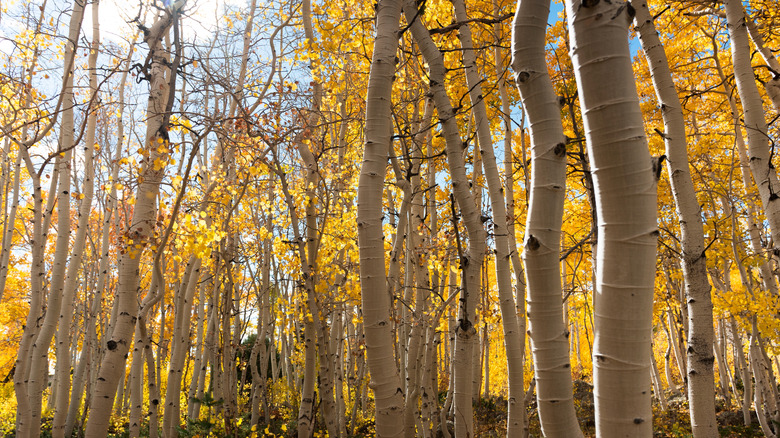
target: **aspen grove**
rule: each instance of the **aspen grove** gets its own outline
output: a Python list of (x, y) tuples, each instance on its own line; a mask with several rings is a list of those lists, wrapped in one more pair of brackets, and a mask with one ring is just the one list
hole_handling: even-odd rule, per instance
[(7, 0), (0, 7), (0, 435), (23, 437), (470, 437), (662, 437), (780, 436), (780, 152), (780, 3), (776, 0), (281, 0)]

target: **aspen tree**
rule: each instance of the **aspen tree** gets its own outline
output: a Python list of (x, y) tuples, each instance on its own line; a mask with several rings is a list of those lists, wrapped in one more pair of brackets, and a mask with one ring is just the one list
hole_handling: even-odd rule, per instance
[(549, 15), (549, 0), (519, 0), (513, 25), (512, 50), (512, 67), (528, 121), (531, 138), (531, 175), (530, 198), (523, 255), (526, 271), (529, 330), (532, 348), (540, 423), (545, 436), (573, 437), (582, 435), (574, 409), (574, 404), (567, 328), (564, 323), (564, 311), (562, 299), (561, 273), (559, 259), (566, 179), (566, 142), (560, 118), (560, 107), (548, 73), (544, 52), (547, 20)]
[[(12, 191), (11, 197), (5, 197), (6, 204), (3, 207), (3, 219), (2, 238), (0, 242), (0, 284), (0, 303), (2, 300), (9, 270), (10, 257), (14, 234), (19, 201), (21, 172), (22, 152), (18, 150), (13, 165), (9, 162), (7, 167), (3, 167), (3, 177), (13, 172)], [(6, 147), (2, 154), (9, 158), (10, 152), (11, 139), (6, 137), (5, 141)], [(3, 183), (0, 187), (6, 187)], [(7, 207), (10, 201), (10, 209)]]
[[(32, 347), (28, 393), (32, 418), (30, 433), (36, 435), (41, 432), (41, 407), (44, 384), (42, 380), (48, 376), (48, 354), (50, 345), (56, 329), (56, 325), (61, 313), (70, 235), (71, 162), (72, 150), (75, 146), (74, 101), (73, 80), (73, 66), (66, 63), (63, 74), (63, 85), (61, 99), (63, 103), (58, 147), (60, 152), (55, 165), (59, 167), (59, 177), (57, 193), (57, 235), (51, 269), (49, 292), (46, 302), (46, 310), (39, 330)], [(66, 45), (65, 61), (74, 59), (77, 48), (76, 41), (80, 33), (84, 10), (84, 2), (74, 1), (69, 28), (69, 36), (71, 43)]]
[(764, 85), (767, 95), (770, 99), (775, 110), (780, 112), (780, 64), (772, 51), (767, 47), (765, 42), (761, 35), (755, 22), (746, 13), (745, 20), (749, 37), (768, 66), (773, 77)]
[[(708, 35), (712, 46), (714, 63), (716, 72), (721, 80), (722, 87), (727, 99), (730, 110), (735, 138), (735, 148), (738, 155), (741, 180), (746, 194), (752, 198), (754, 202), (748, 202), (746, 208), (747, 229), (751, 248), (754, 253), (759, 254), (765, 251), (761, 242), (761, 234), (757, 222), (758, 213), (755, 201), (754, 180), (751, 176), (751, 161), (748, 157), (749, 150), (745, 143), (745, 138), (743, 134), (734, 89), (726, 79), (726, 75), (718, 56), (719, 52), (716, 34)], [(778, 286), (775, 275), (773, 275), (770, 264), (766, 261), (758, 265), (761, 273), (761, 279), (766, 289), (773, 294), (778, 294)], [(731, 211), (732, 200), (724, 199), (723, 205)], [(732, 217), (733, 223), (733, 232), (736, 233), (737, 226), (736, 217)], [(738, 259), (735, 248), (735, 259)], [(733, 244), (736, 245), (736, 239)]]
[(366, 97), (365, 142), (357, 194), (357, 218), (360, 265), (361, 295), (366, 347), (366, 361), (370, 373), (376, 408), (375, 419), (377, 437), (400, 436), (403, 429), (397, 426), (403, 424), (404, 398), (400, 376), (394, 364), (393, 343), (390, 317), (391, 301), (387, 292), (382, 223), (382, 196), (392, 132), (391, 105), (391, 94), (395, 65), (402, 0), (380, 0), (377, 5), (376, 20), (376, 32)]
[(772, 239), (776, 244), (780, 242), (780, 182), (775, 169), (771, 162), (771, 154), (766, 120), (761, 98), (755, 80), (750, 58), (750, 51), (745, 13), (740, 0), (724, 0), (734, 71), (734, 76), (743, 110), (744, 126), (747, 133), (747, 138), (750, 168), (757, 186), (762, 205), (770, 227)]
[[(14, 372), (13, 379), (17, 405), (15, 428), (16, 434), (21, 437), (36, 436), (40, 430), (40, 410), (42, 390), (37, 388), (42, 380), (45, 368), (32, 362), (34, 357), (38, 357), (38, 362), (45, 362), (40, 354), (36, 354), (35, 344), (42, 330), (43, 313), (45, 302), (45, 252), (47, 241), (47, 235), (50, 225), (57, 193), (60, 165), (58, 159), (51, 174), (51, 178), (47, 201), (44, 205), (41, 177), (44, 167), (37, 171), (30, 155), (30, 148), (46, 136), (59, 119), (66, 97), (71, 94), (73, 67), (83, 12), (76, 1), (69, 25), (69, 44), (65, 45), (64, 66), (60, 96), (47, 124), (30, 135), (26, 118), (21, 130), (21, 138), (9, 137), (16, 143), (32, 182), (33, 190), (32, 220), (30, 284), (30, 296), (29, 309), (13, 369), (21, 371)], [(28, 71), (32, 79), (39, 53), (36, 49)], [(47, 337), (46, 356), (53, 330), (50, 322)], [(30, 101), (32, 87), (29, 86), (28, 95), (21, 107), (26, 108)], [(40, 6), (41, 18), (38, 22), (42, 23), (46, 3)], [(56, 318), (57, 312), (51, 311), (51, 318)], [(38, 25), (36, 34), (41, 30)], [(72, 105), (67, 107), (72, 110)]]
[(594, 393), (597, 435), (605, 437), (620, 436), (651, 436), (652, 430), (650, 353), (651, 349), (653, 292), (656, 248), (656, 187), (635, 86), (627, 37), (628, 25), (631, 20), (627, 3), (567, 0), (566, 7), (570, 38), (571, 56), (577, 81), (589, 155), (591, 159), (599, 227), (599, 243), (596, 256), (597, 269), (594, 296), (595, 341), (593, 347)]
[(119, 313), (110, 338), (106, 344), (107, 349), (101, 363), (97, 384), (92, 396), (92, 410), (87, 423), (86, 436), (96, 438), (106, 436), (109, 423), (109, 419), (117, 387), (130, 345), (138, 316), (138, 293), (140, 285), (140, 262), (145, 248), (153, 239), (157, 214), (157, 198), (169, 155), (167, 132), (173, 96), (171, 90), (175, 90), (176, 71), (171, 69), (162, 45), (162, 40), (178, 16), (184, 2), (180, 0), (151, 26), (143, 37), (149, 48), (149, 104), (147, 110), (147, 126), (143, 149), (145, 156), (136, 193), (132, 220), (123, 237), (125, 241), (120, 260), (119, 283), (115, 305)]
[(764, 434), (768, 438), (775, 438), (777, 436), (769, 426), (770, 414), (767, 410), (771, 411), (772, 405), (776, 406), (776, 400), (772, 398), (768, 387), (770, 383), (765, 371), (764, 360), (759, 344), (760, 338), (756, 321), (756, 315), (751, 315), (751, 333), (749, 343), (749, 352), (750, 364), (755, 382), (754, 399), (754, 404), (758, 421)]
[(715, 415), (714, 357), (713, 352), (714, 337), (712, 300), (710, 294), (711, 287), (708, 279), (703, 228), (700, 211), (689, 169), (685, 126), (682, 109), (672, 77), (667, 58), (645, 0), (634, 0), (632, 4), (636, 13), (634, 21), (650, 70), (664, 122), (663, 136), (666, 147), (666, 161), (681, 231), (682, 264), (688, 321), (686, 358), (687, 362), (687, 384), (692, 429), (695, 437), (715, 437), (719, 435)]
[[(516, 220), (514, 186), (515, 182), (514, 173), (515, 161), (513, 150), (511, 113), (509, 98), (504, 77), (499, 82), (497, 87), (501, 98), (501, 111), (503, 120), (504, 144), (504, 181), (505, 201), (507, 216), (507, 228), (510, 258), (514, 272), (515, 282), (514, 292), (515, 314), (517, 321), (517, 329), (520, 334), (518, 347), (522, 354), (522, 362), (523, 375), (525, 370), (526, 330), (526, 323), (525, 304), (526, 290), (524, 270), (519, 254), (517, 245), (515, 224)], [(501, 45), (501, 36), (496, 31), (495, 52), (497, 72), (506, 72)], [(521, 429), (522, 436), (528, 436), (528, 416), (526, 412), (526, 399), (524, 393), (520, 395)], [(520, 143), (524, 157), (525, 153), (525, 133), (521, 132)], [(521, 126), (524, 126), (525, 114), (524, 110), (521, 106)], [(494, 14), (498, 15), (496, 4), (494, 2)], [(513, 426), (510, 419), (507, 426)], [(497, 30), (501, 28), (496, 26)]]
[[(13, 197), (11, 210), (7, 216), (8, 222), (4, 224), (4, 232), (2, 238), (2, 250), (0, 254), (0, 294), (4, 293), (6, 284), (17, 211), (21, 173), (20, 165), (22, 159), (31, 178), (33, 187), (31, 248), (30, 291), (29, 308), (13, 368), (20, 371), (13, 374), (14, 389), (17, 405), (15, 428), (17, 436), (25, 437), (36, 432), (32, 427), (32, 412), (28, 393), (29, 381), (30, 356), (41, 321), (39, 317), (43, 300), (43, 282), (44, 278), (43, 263), (43, 255), (46, 242), (44, 227), (45, 213), (43, 209), (43, 195), (40, 182), (40, 175), (36, 172), (29, 154), (29, 145), (27, 121), (26, 112), (19, 139), (14, 141), (17, 145), (17, 157), (15, 166)], [(26, 71), (31, 81), (37, 66), (39, 53), (36, 49)], [(32, 106), (32, 95), (33, 87), (28, 87), (20, 106), (23, 111)], [(40, 7), (40, 13), (34, 35), (40, 34), (46, 8), (45, 1)], [(52, 176), (52, 188), (49, 192), (49, 197), (52, 201), (58, 173), (56, 167)], [(13, 137), (3, 129), (7, 143), (11, 141)], [(74, 52), (68, 44), (65, 48), (72, 57)], [(63, 75), (64, 83), (68, 75)]]
[(335, 405), (332, 382), (328, 341), (321, 315), (320, 306), (316, 298), (316, 289), (318, 268), (317, 263), (320, 239), (316, 218), (315, 200), (316, 196), (314, 188), (318, 181), (315, 157), (299, 137), (296, 141), (298, 149), (307, 168), (306, 187), (305, 229), (303, 233), (299, 228), (300, 219), (288, 181), (288, 177), (283, 168), (275, 145), (271, 148), (274, 164), (272, 170), (279, 178), (291, 219), (293, 233), (301, 269), (304, 289), (306, 294), (306, 304), (309, 314), (305, 316), (304, 323), (305, 369), (298, 418), (298, 437), (308, 437), (313, 433), (315, 420), (314, 400), (314, 389), (317, 377), (316, 366), (317, 354), (320, 362), (321, 397), (324, 404), (328, 405), (323, 414), (331, 429), (336, 425), (333, 416)]
[(92, 19), (92, 39), (88, 64), (90, 72), (89, 83), (90, 93), (85, 142), (83, 147), (84, 157), (84, 178), (80, 195), (81, 203), (78, 210), (78, 221), (63, 289), (62, 306), (59, 316), (56, 342), (57, 364), (55, 370), (55, 380), (57, 385), (55, 410), (52, 426), (52, 436), (56, 438), (64, 437), (71, 386), (71, 326), (74, 300), (86, 244), (89, 217), (92, 207), (94, 188), (95, 169), (93, 156), (95, 148), (96, 138), (97, 111), (94, 104), (97, 100), (98, 87), (97, 72), (97, 59), (100, 48), (99, 0), (94, 0), (91, 5)]
[(429, 67), (430, 91), (435, 104), (445, 140), (447, 161), (452, 179), (453, 193), (452, 198), (459, 206), (467, 229), (469, 246), (466, 252), (460, 255), (460, 265), (462, 277), (461, 304), (458, 315), (457, 334), (454, 357), (454, 389), (453, 393), (455, 428), (456, 436), (468, 437), (473, 435), (472, 381), (473, 351), (476, 332), (473, 321), (480, 282), (482, 263), (484, 258), (486, 233), (482, 225), (474, 194), (471, 192), (463, 158), (463, 145), (458, 129), (456, 115), (445, 87), (445, 67), (442, 54), (419, 17), (417, 6), (414, 2), (407, 1), (404, 6), (404, 13), (410, 27), (412, 35)]
[(483, 80), (477, 69), (477, 55), (473, 44), (471, 30), (468, 24), (469, 17), (464, 0), (454, 0), (453, 4), (456, 20), (463, 23), (459, 28), (459, 37), (462, 49), (462, 61), (466, 71), (466, 82), (469, 92), (483, 167), (486, 178), (493, 215), (495, 247), (495, 267), (504, 336), (504, 343), (507, 359), (509, 393), (507, 402), (508, 406), (507, 436), (519, 436), (524, 420), (525, 411), (522, 407), (523, 387), (523, 366), (524, 352), (522, 338), (525, 334), (519, 330), (515, 299), (513, 293), (510, 264), (511, 260), (510, 239), (507, 222), (509, 218), (505, 202), (505, 197), (494, 151), (492, 136), (481, 84)]
[[(312, 88), (313, 93), (310, 112), (305, 118), (305, 130), (295, 142), (306, 170), (305, 182), (306, 186), (306, 257), (301, 256), (301, 261), (306, 261), (310, 270), (309, 275), (303, 279), (307, 284), (307, 302), (313, 321), (317, 342), (319, 372), (318, 391), (320, 397), (322, 416), (330, 436), (339, 437), (337, 409), (334, 391), (335, 370), (334, 357), (331, 351), (329, 329), (326, 319), (326, 311), (316, 294), (316, 286), (319, 276), (318, 254), (322, 238), (322, 227), (318, 226), (317, 189), (323, 186), (318, 162), (321, 152), (314, 147), (313, 140), (319, 122), (323, 96), (322, 85), (315, 75)], [(316, 41), (314, 35), (310, 0), (304, 0), (302, 6), (302, 18), (308, 50), (313, 52), (316, 48)], [(315, 71), (317, 65), (311, 61), (310, 68)], [(328, 211), (323, 211), (324, 216)]]
[[(101, 241), (98, 266), (98, 276), (94, 292), (93, 302), (86, 322), (87, 326), (81, 356), (73, 379), (70, 403), (64, 428), (64, 433), (67, 438), (71, 435), (76, 424), (78, 412), (87, 385), (88, 375), (92, 375), (93, 364), (99, 362), (99, 342), (97, 333), (99, 313), (102, 298), (109, 281), (109, 270), (110, 256), (109, 247), (111, 226), (115, 216), (117, 193), (117, 184), (111, 183), (104, 207), (102, 222)], [(117, 132), (114, 156), (112, 163), (109, 181), (113, 182), (118, 180), (121, 156), (125, 137), (124, 132), (125, 88), (127, 81), (130, 64), (132, 57), (128, 56), (124, 63), (123, 73), (118, 85), (119, 91), (118, 107)], [(131, 53), (137, 41), (133, 40), (127, 53)], [(89, 404), (85, 404), (85, 413)]]
[[(409, 150), (404, 151), (408, 161), (407, 179), (408, 193), (410, 200), (407, 245), (407, 277), (405, 302), (415, 301), (409, 320), (408, 350), (406, 356), (406, 364), (403, 368), (406, 372), (406, 391), (404, 425), (406, 436), (414, 435), (416, 428), (420, 425), (421, 411), (419, 405), (424, 384), (421, 374), (424, 361), (426, 310), (431, 289), (426, 257), (424, 249), (428, 242), (427, 237), (424, 233), (424, 204), (421, 173), (422, 151), (428, 139), (430, 130), (425, 129), (431, 125), (433, 103), (427, 98), (424, 104), (424, 112), (421, 120), (416, 106), (413, 126), (414, 133)], [(417, 430), (417, 434), (422, 434), (423, 430)]]
[[(270, 278), (272, 251), (272, 243), (270, 239), (265, 239), (262, 244), (263, 251), (260, 284), (257, 291), (257, 298), (260, 309), (258, 313), (258, 335), (250, 355), (250, 359), (252, 378), (251, 409), (251, 419), (250, 428), (260, 424), (259, 412), (261, 400), (263, 409), (265, 423), (270, 423), (270, 416), (265, 373), (269, 353), (271, 353), (271, 359), (274, 363), (273, 351), (268, 349), (265, 344), (265, 339), (270, 338), (273, 327), (271, 323), (271, 300), (269, 296), (272, 289)], [(272, 235), (273, 229), (272, 217), (270, 213), (263, 217), (263, 226), (269, 235)], [(273, 185), (269, 184), (268, 197), (273, 200)], [(260, 371), (257, 366), (258, 360), (261, 365)], [(258, 229), (261, 228), (258, 222)]]

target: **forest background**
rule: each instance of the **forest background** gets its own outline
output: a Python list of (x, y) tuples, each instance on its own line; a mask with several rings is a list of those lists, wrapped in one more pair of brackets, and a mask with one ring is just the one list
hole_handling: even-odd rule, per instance
[(774, 148), (780, 115), (779, 6), (776, 1), (567, 1), (565, 5), (539, 0), (362, 1), (358, 0), (145, 1), (119, 6), (106, 0), (4, 1), (0, 7), (0, 205), (3, 211), (0, 256), (0, 431), (9, 436), (539, 436), (776, 436), (780, 425), (780, 295), (780, 210)]

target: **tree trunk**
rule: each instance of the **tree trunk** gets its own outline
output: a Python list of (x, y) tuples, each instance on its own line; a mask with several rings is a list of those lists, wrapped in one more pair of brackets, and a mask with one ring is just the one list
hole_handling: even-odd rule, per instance
[(577, 0), (566, 0), (571, 46), (571, 56), (577, 80), (589, 154), (592, 166), (599, 224), (599, 243), (596, 256), (597, 271), (594, 295), (595, 339), (593, 356), (594, 372), (594, 394), (597, 435), (602, 436), (652, 436), (651, 381), (651, 363), (652, 313), (657, 232), (656, 223), (656, 187), (635, 86), (627, 37), (629, 18), (625, 2), (581, 2)]
[(380, 0), (377, 5), (376, 30), (366, 102), (365, 148), (358, 186), (357, 201), (357, 215), (360, 267), (361, 294), (365, 335), (367, 361), (375, 397), (376, 412), (375, 416), (377, 437), (401, 436), (402, 428), (397, 426), (403, 423), (404, 397), (400, 376), (393, 362), (393, 341), (389, 316), (391, 306), (390, 297), (387, 293), (382, 223), (382, 196), (392, 132), (391, 115), (391, 94), (395, 65), (402, 0)]
[[(494, 234), (496, 252), (495, 265), (505, 348), (507, 356), (508, 392), (508, 407), (507, 436), (517, 436), (522, 426), (523, 410), (518, 402), (523, 395), (523, 343), (521, 338), (525, 334), (519, 329), (516, 314), (516, 303), (513, 293), (510, 263), (511, 245), (507, 222), (510, 217), (507, 212), (504, 193), (494, 151), (492, 136), (481, 84), (483, 80), (477, 69), (477, 56), (472, 39), (471, 30), (467, 23), (459, 27), (459, 39), (463, 49), (462, 59), (466, 72), (466, 80), (478, 137), (484, 172), (487, 181), (490, 200), (493, 213)], [(465, 2), (461, 0), (453, 1), (456, 20), (466, 23), (469, 18)]]
[(180, 425), (180, 398), (184, 373), (184, 362), (190, 348), (190, 324), (195, 290), (200, 279), (201, 259), (193, 255), (187, 263), (174, 306), (175, 311), (174, 328), (171, 337), (171, 355), (169, 364), (163, 416), (163, 436), (168, 437), (178, 437), (177, 429)]
[(687, 341), (687, 384), (692, 430), (695, 437), (719, 437), (715, 414), (714, 358), (713, 354), (714, 334), (712, 312), (711, 288), (707, 272), (703, 226), (700, 211), (689, 169), (685, 125), (681, 104), (671, 74), (668, 61), (645, 0), (632, 1), (636, 13), (634, 21), (650, 70), (664, 122), (664, 136), (668, 171), (681, 231), (682, 266), (684, 278), (688, 320)]
[[(460, 137), (455, 113), (445, 88), (445, 67), (442, 54), (432, 39), (428, 31), (419, 19), (415, 2), (407, 1), (404, 7), (404, 13), (411, 27), (412, 34), (429, 66), (430, 88), (446, 142), (446, 154), (452, 180), (453, 193), (452, 202), (456, 201), (462, 213), (468, 234), (469, 246), (467, 252), (460, 252), (460, 267), (462, 275), (461, 305), (459, 310), (454, 365), (455, 376), (454, 385), (455, 432), (458, 437), (473, 437), (472, 380), (472, 368), (474, 341), (476, 337), (476, 330), (474, 326), (476, 305), (479, 291), (482, 263), (484, 257), (486, 233), (482, 226), (479, 212), (470, 188), (463, 158), (463, 142)], [(455, 209), (453, 204), (453, 217), (455, 220)]]
[(107, 433), (113, 400), (134, 332), (138, 311), (137, 297), (140, 284), (140, 265), (144, 250), (153, 237), (157, 218), (157, 198), (161, 182), (169, 156), (167, 129), (171, 106), (169, 90), (174, 88), (175, 72), (169, 74), (170, 78), (165, 77), (170, 64), (165, 55), (161, 42), (171, 25), (177, 19), (179, 4), (156, 21), (145, 36), (145, 40), (150, 48), (150, 90), (145, 143), (143, 148), (145, 159), (142, 165), (141, 176), (136, 193), (132, 220), (124, 235), (120, 265), (117, 296), (115, 304), (119, 312), (116, 323), (107, 346), (107, 351), (101, 363), (97, 385), (92, 395), (92, 410), (87, 425), (86, 436), (90, 438), (104, 437)]
[(81, 203), (78, 210), (78, 223), (63, 289), (62, 303), (56, 337), (56, 354), (57, 360), (56, 373), (57, 389), (56, 404), (52, 427), (52, 437), (57, 438), (64, 438), (71, 384), (71, 358), (70, 354), (73, 307), (86, 241), (93, 198), (95, 173), (93, 156), (96, 135), (97, 109), (93, 107), (92, 102), (97, 102), (98, 85), (97, 70), (97, 59), (100, 48), (99, 17), (99, 0), (92, 2), (92, 40), (88, 62), (90, 74), (89, 84), (90, 88), (90, 103), (84, 148), (84, 169), (85, 175), (80, 195)]
[(780, 63), (769, 48), (767, 48), (764, 40), (761, 36), (757, 27), (753, 19), (746, 15), (745, 19), (749, 36), (764, 60), (769, 67), (772, 74), (772, 79), (764, 84), (766, 92), (772, 103), (775, 110), (780, 112)]
[(750, 58), (751, 54), (745, 20), (745, 15), (741, 0), (725, 0), (725, 6), (734, 70), (734, 76), (739, 96), (742, 104), (744, 124), (747, 134), (750, 168), (757, 186), (766, 217), (770, 227), (772, 238), (776, 245), (780, 242), (780, 183), (775, 169), (771, 162), (771, 155), (766, 121), (761, 98), (755, 80)]
[(582, 436), (574, 408), (574, 404), (567, 329), (564, 324), (564, 311), (562, 301), (561, 273), (559, 259), (566, 177), (566, 142), (560, 118), (560, 106), (547, 70), (545, 55), (545, 31), (549, 13), (549, 0), (520, 0), (517, 5), (513, 30), (513, 56), (512, 67), (517, 85), (522, 97), (531, 135), (531, 164), (530, 198), (523, 255), (525, 263), (528, 293), (527, 299), (529, 327), (535, 371), (536, 389), (541, 427), (545, 436)]

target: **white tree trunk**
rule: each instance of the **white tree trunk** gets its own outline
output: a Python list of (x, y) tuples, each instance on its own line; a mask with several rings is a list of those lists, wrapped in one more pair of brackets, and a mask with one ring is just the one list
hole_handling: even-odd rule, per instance
[(744, 10), (740, 0), (725, 0), (725, 8), (729, 33), (735, 80), (742, 105), (744, 124), (747, 134), (749, 158), (750, 166), (770, 228), (773, 241), (780, 244), (780, 183), (775, 169), (771, 162), (771, 154), (766, 120), (761, 98), (755, 80), (750, 58), (751, 54), (745, 20)]
[(766, 92), (772, 103), (775, 110), (780, 112), (780, 63), (774, 55), (772, 51), (766, 45), (764, 40), (761, 36), (755, 23), (751, 18), (746, 15), (745, 19), (749, 36), (764, 60), (768, 65), (772, 72), (772, 79), (764, 85)]
[(89, 113), (87, 119), (85, 143), (83, 147), (85, 175), (80, 195), (81, 201), (78, 211), (77, 228), (63, 290), (62, 304), (60, 312), (56, 337), (56, 355), (57, 359), (56, 374), (57, 387), (55, 411), (52, 426), (52, 437), (57, 438), (64, 438), (71, 384), (71, 357), (70, 353), (71, 339), (71, 327), (74, 299), (85, 248), (93, 197), (95, 172), (93, 160), (97, 121), (97, 108), (92, 104), (97, 102), (98, 85), (97, 70), (97, 59), (100, 48), (99, 7), (99, 0), (94, 0), (91, 7), (92, 17), (92, 41), (88, 58), (90, 95)]
[(371, 377), (371, 384), (375, 397), (376, 412), (375, 416), (377, 437), (400, 436), (402, 432), (404, 401), (401, 379), (395, 365), (390, 317), (391, 299), (387, 292), (382, 224), (383, 210), (382, 196), (392, 132), (391, 117), (391, 94), (395, 63), (402, 0), (380, 0), (377, 5), (376, 22), (376, 32), (366, 102), (365, 146), (357, 193), (357, 216), (360, 263), (361, 294), (365, 335), (367, 363)]
[(168, 368), (168, 374), (165, 398), (165, 405), (163, 415), (163, 437), (178, 437), (177, 429), (180, 425), (180, 399), (185, 359), (189, 352), (190, 336), (190, 326), (195, 290), (200, 280), (201, 259), (191, 255), (187, 265), (174, 305), (175, 313), (174, 328), (171, 337), (171, 355)]
[(92, 396), (92, 410), (87, 425), (86, 436), (92, 438), (104, 437), (107, 432), (111, 410), (117, 387), (133, 337), (138, 311), (137, 297), (140, 285), (140, 263), (145, 248), (153, 237), (157, 218), (157, 197), (169, 154), (167, 138), (167, 116), (166, 111), (170, 85), (166, 77), (169, 63), (160, 42), (171, 26), (173, 15), (179, 12), (175, 8), (172, 13), (166, 12), (149, 30), (144, 39), (150, 47), (150, 91), (147, 112), (147, 129), (144, 147), (145, 160), (142, 165), (141, 176), (136, 194), (132, 222), (124, 235), (125, 239), (120, 258), (119, 283), (115, 305), (119, 313), (101, 365), (97, 384)]
[(593, 356), (594, 376), (594, 392), (597, 434), (603, 437), (652, 436), (651, 383), (651, 361), (652, 313), (657, 232), (656, 219), (656, 187), (632, 70), (627, 34), (630, 17), (625, 3), (621, 2), (566, 0), (570, 36), (571, 56), (577, 80), (589, 154), (591, 158), (599, 226), (599, 243), (596, 258), (597, 269), (594, 296), (595, 339)]
[(486, 233), (482, 226), (474, 194), (471, 192), (463, 158), (463, 142), (460, 136), (455, 113), (445, 87), (445, 67), (442, 54), (419, 18), (416, 2), (407, 1), (404, 6), (404, 13), (410, 25), (412, 34), (424, 58), (429, 65), (430, 89), (438, 114), (446, 144), (446, 156), (452, 180), (453, 196), (461, 210), (468, 234), (468, 250), (461, 255), (460, 266), (462, 274), (462, 286), (454, 360), (454, 400), (455, 434), (460, 437), (473, 437), (472, 374), (474, 341), (476, 337), (476, 330), (474, 326), (476, 304), (479, 291), (482, 263), (484, 258)]
[(525, 262), (527, 285), (527, 311), (535, 373), (536, 389), (541, 427), (545, 436), (573, 437), (582, 435), (575, 413), (567, 328), (564, 323), (560, 264), (559, 259), (566, 177), (566, 142), (560, 118), (560, 106), (548, 73), (545, 57), (545, 33), (550, 4), (549, 0), (519, 0), (513, 25), (512, 52), (512, 67), (528, 121), (531, 137), (531, 164), (530, 196), (523, 256)]
[(510, 265), (510, 239), (507, 223), (509, 218), (506, 207), (504, 193), (495, 155), (489, 121), (481, 84), (483, 80), (477, 69), (477, 55), (473, 45), (470, 27), (466, 23), (469, 18), (464, 0), (453, 1), (456, 21), (463, 22), (459, 29), (459, 38), (463, 49), (462, 58), (466, 73), (466, 78), (482, 159), (482, 164), (487, 182), (491, 205), (493, 212), (494, 234), (496, 253), (495, 265), (505, 349), (507, 357), (508, 389), (508, 405), (507, 436), (517, 436), (522, 428), (524, 412), (521, 401), (524, 392), (523, 383), (523, 343), (521, 338), (525, 334), (519, 330), (516, 314), (516, 303), (514, 298)]
[(667, 165), (681, 231), (682, 265), (683, 269), (688, 320), (687, 341), (687, 385), (692, 430), (695, 437), (719, 437), (715, 414), (714, 356), (713, 351), (714, 337), (711, 290), (707, 272), (703, 226), (700, 211), (689, 169), (685, 126), (682, 108), (672, 77), (667, 58), (655, 27), (646, 0), (632, 1), (636, 14), (634, 22), (647, 60), (664, 122)]

